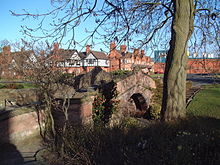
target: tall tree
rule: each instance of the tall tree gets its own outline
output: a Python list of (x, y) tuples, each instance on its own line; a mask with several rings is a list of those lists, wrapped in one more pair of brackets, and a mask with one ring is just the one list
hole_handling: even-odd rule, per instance
[[(169, 48), (166, 65), (164, 80), (164, 85), (162, 107), (162, 119), (167, 121), (174, 120), (185, 116), (186, 66), (188, 56), (186, 54), (188, 48), (197, 51), (198, 47), (202, 47), (201, 51), (209, 51), (206, 49), (217, 48), (219, 52), (219, 23), (220, 5), (218, 0), (209, 1), (203, 0), (115, 0), (52, 0), (52, 4), (54, 8), (50, 11), (45, 13), (31, 13), (27, 12), (20, 14), (12, 12), (13, 15), (20, 16), (24, 16), (41, 19), (38, 27), (29, 27), (23, 26), (23, 32), (32, 37), (36, 31), (41, 30), (46, 38), (53, 38), (62, 42), (65, 37), (69, 37), (69, 45), (82, 43), (75, 38), (77, 28), (80, 28), (81, 23), (87, 21), (88, 26), (94, 24), (96, 26), (87, 27), (85, 31), (88, 34), (84, 41), (94, 43), (95, 39), (101, 40), (107, 43), (115, 39), (119, 43), (123, 41), (131, 41), (137, 45), (141, 46), (146, 45), (155, 49), (155, 45), (160, 45), (160, 48)], [(51, 17), (54, 20), (48, 25), (46, 20)], [(41, 39), (43, 36), (37, 37)], [(68, 35), (70, 32), (72, 35)], [(190, 43), (188, 44), (189, 39)]]
[(173, 0), (174, 8), (174, 15), (171, 28), (171, 36), (170, 47), (167, 58), (166, 63), (164, 78), (163, 96), (162, 105), (162, 120), (172, 120), (180, 118), (185, 116), (186, 101), (186, 80), (187, 54), (187, 43), (192, 34), (194, 27), (194, 4), (193, 0)]

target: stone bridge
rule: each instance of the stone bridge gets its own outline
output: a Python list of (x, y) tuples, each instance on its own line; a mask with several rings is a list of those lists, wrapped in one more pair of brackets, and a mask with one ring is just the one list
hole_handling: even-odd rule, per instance
[(145, 74), (141, 72), (137, 72), (121, 80), (116, 83), (117, 89), (119, 93), (118, 98), (120, 101), (120, 105), (119, 109), (121, 110), (123, 114), (128, 115), (136, 115), (146, 113), (146, 112), (149, 107), (149, 106), (153, 92), (150, 90), (156, 88), (156, 85), (153, 79)]
[(142, 115), (147, 112), (151, 100), (152, 94), (153, 94), (151, 89), (156, 88), (156, 85), (153, 79), (144, 73), (141, 72), (141, 71), (123, 75), (119, 76), (115, 76), (108, 73), (98, 68), (99, 69), (95, 69), (81, 77), (80, 78), (80, 82), (79, 80), (77, 86), (79, 90), (85, 89), (82, 91), (89, 91), (93, 88), (98, 88), (103, 85), (106, 86), (112, 82), (114, 82), (116, 86), (116, 89), (119, 93), (117, 97), (117, 98), (120, 102), (119, 108), (121, 113), (124, 115), (136, 115), (134, 116)]
[[(91, 121), (92, 117), (92, 112), (94, 97), (98, 90), (91, 90), (92, 86), (94, 88), (103, 85), (99, 83), (107, 84), (112, 81), (114, 82), (119, 93), (117, 97), (120, 102), (119, 109), (122, 114), (127, 115), (134, 115), (143, 114), (147, 112), (149, 105), (151, 101), (152, 93), (151, 89), (156, 87), (155, 83), (152, 78), (141, 72), (136, 73), (127, 75), (120, 79), (116, 78), (112, 78), (109, 74), (103, 71), (101, 71), (91, 77), (91, 73), (89, 73), (91, 78), (84, 77), (88, 83), (86, 88), (86, 83), (82, 83), (78, 85), (78, 91), (71, 100), (71, 103), (69, 109), (69, 119), (73, 122), (78, 121), (82, 123), (86, 123)], [(6, 110), (0, 109), (0, 129), (5, 131), (0, 131), (0, 141), (13, 141), (13, 139), (17, 140), (25, 138), (25, 136), (30, 135), (39, 130), (39, 117), (35, 110), (30, 108), (31, 109), (27, 111), (20, 108), (17, 110), (13, 110), (13, 108)], [(13, 100), (17, 100), (20, 105), (21, 103), (20, 98), (22, 93), (22, 98), (27, 99), (28, 97), (30, 102), (30, 96), (25, 94), (25, 91), (16, 91), (19, 93), (17, 95), (15, 90), (13, 95), (14, 96), (10, 95)], [(56, 116), (57, 123), (63, 123), (63, 113), (57, 113)], [(73, 88), (69, 87), (67, 90), (69, 93), (73, 93)], [(59, 99), (63, 99), (58, 94)], [(44, 115), (42, 113), (42, 120)], [(36, 99), (34, 95), (33, 99)], [(22, 103), (26, 105), (26, 102)]]

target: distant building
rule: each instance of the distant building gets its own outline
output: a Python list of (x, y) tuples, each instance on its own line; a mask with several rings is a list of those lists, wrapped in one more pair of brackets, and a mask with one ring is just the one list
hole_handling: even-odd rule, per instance
[(110, 52), (108, 58), (109, 56), (110, 66), (110, 71), (119, 70), (132, 70), (136, 67), (138, 67), (142, 69), (142, 71), (147, 72), (151, 71), (154, 63), (153, 62), (149, 56), (145, 56), (145, 54), (144, 50), (134, 49), (133, 52), (131, 52), (127, 51), (127, 46), (125, 45), (121, 45), (119, 50), (116, 49), (117, 45), (116, 47), (115, 41), (110, 44)]
[(132, 70), (136, 67), (140, 67), (144, 72), (149, 72), (150, 69), (152, 69), (153, 63), (150, 57), (146, 56), (144, 50), (134, 49), (134, 52), (128, 52), (126, 49), (126, 45), (121, 45), (119, 50), (116, 49), (116, 45), (114, 41), (110, 45), (110, 51), (109, 55), (105, 54), (104, 52), (91, 50), (91, 46), (89, 45), (86, 46), (86, 51), (84, 52), (79, 52), (76, 50), (69, 50), (59, 49), (59, 47), (57, 43), (54, 44), (54, 47), (52, 53), (51, 51), (51, 55), (56, 63), (56, 67), (60, 67), (63, 71), (69, 73), (73, 73), (77, 75), (84, 72), (88, 72), (90, 71), (97, 66), (101, 67), (104, 70), (108, 72), (110, 71), (119, 70)]
[(22, 50), (18, 51), (19, 52), (11, 52), (11, 47), (9, 46), (5, 46), (2, 48), (2, 52), (0, 54), (0, 78), (19, 78), (21, 72), (25, 70), (29, 69), (30, 63), (33, 63), (37, 61), (36, 57), (34, 55), (33, 51), (20, 49)]
[[(189, 57), (187, 65), (187, 73), (193, 73), (191, 74), (198, 73), (220, 73), (220, 58), (219, 58), (213, 54), (204, 53), (202, 54), (194, 53), (190, 54), (188, 51), (187, 54)], [(154, 52), (154, 60), (155, 64), (154, 65), (154, 69), (155, 73), (164, 73), (165, 67), (166, 58), (168, 50), (160, 50)]]
[[(153, 60), (148, 56), (145, 55), (145, 50), (133, 49), (133, 52), (127, 51), (127, 45), (120, 45), (119, 51), (115, 42), (110, 43), (110, 50), (108, 55), (101, 51), (97, 51), (91, 50), (91, 46), (87, 44), (85, 52), (79, 52), (74, 49), (60, 49), (58, 43), (54, 43), (53, 48), (49, 54), (42, 52), (37, 55), (32, 51), (23, 50), (16, 52), (11, 52), (10, 46), (6, 46), (2, 48), (2, 52), (0, 52), (0, 78), (8, 78), (19, 77), (20, 73), (15, 68), (27, 70), (31, 68), (30, 64), (36, 65), (34, 64), (40, 60), (44, 64), (63, 71), (64, 73), (68, 73), (76, 75), (90, 71), (97, 66), (108, 72), (118, 70), (133, 70), (136, 68), (142, 69), (141, 70), (146, 73), (150, 72), (160, 73), (164, 73), (167, 50), (158, 50), (154, 52), (154, 58)], [(220, 73), (220, 58), (215, 58), (216, 56), (212, 54), (203, 54), (202, 58), (196, 54), (189, 54), (188, 52), (189, 58), (187, 68), (187, 73)]]
[(168, 51), (169, 50), (157, 50), (155, 51), (154, 52), (154, 62), (157, 63), (165, 63), (166, 62), (166, 58)]
[(56, 67), (58, 67), (67, 73), (72, 73), (76, 75), (80, 74), (84, 72), (88, 72), (97, 66), (99, 66), (104, 70), (108, 71), (109, 67), (109, 62), (108, 57), (104, 52), (96, 51), (91, 50), (89, 45), (86, 46), (86, 51), (84, 52), (78, 52), (77, 50), (73, 50), (67, 49), (68, 50), (62, 49), (61, 50), (56, 42), (54, 45), (53, 51), (51, 53), (51, 58), (55, 64)]

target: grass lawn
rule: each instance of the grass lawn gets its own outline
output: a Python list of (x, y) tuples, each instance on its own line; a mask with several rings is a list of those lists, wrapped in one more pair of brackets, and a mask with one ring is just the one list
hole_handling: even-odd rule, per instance
[(149, 76), (153, 78), (158, 77), (163, 77), (165, 75), (163, 74), (153, 74)]
[(0, 89), (23, 89), (32, 88), (36, 88), (37, 86), (35, 84), (31, 83), (18, 83), (14, 82), (16, 83), (0, 83)]
[(213, 85), (205, 86), (203, 90), (202, 90), (197, 94), (189, 105), (187, 109), (187, 114), (191, 116), (210, 117), (220, 119), (220, 86), (219, 84), (217, 85)]

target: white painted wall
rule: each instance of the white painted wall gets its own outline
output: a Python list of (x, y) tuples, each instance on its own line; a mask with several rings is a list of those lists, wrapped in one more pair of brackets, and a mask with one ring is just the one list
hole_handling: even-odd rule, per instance
[(96, 57), (91, 53), (83, 60), (84, 62), (84, 66), (97, 66), (98, 65), (97, 61), (98, 61)]
[(99, 59), (98, 62), (98, 66), (107, 67), (111, 66), (110, 65), (110, 64), (109, 60), (101, 59)]
[(109, 60), (107, 59), (108, 60), (102, 59), (97, 59), (91, 52), (84, 60), (84, 66), (98, 66), (105, 67), (109, 67)]
[(82, 66), (82, 62), (80, 57), (79, 56), (77, 52), (73, 52), (75, 53), (69, 58), (71, 59), (66, 59), (65, 62), (65, 67), (78, 67)]

